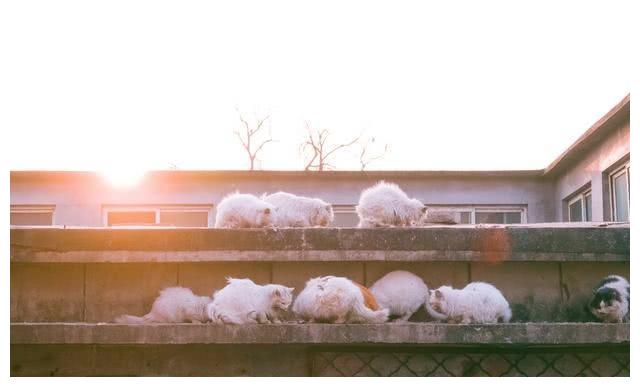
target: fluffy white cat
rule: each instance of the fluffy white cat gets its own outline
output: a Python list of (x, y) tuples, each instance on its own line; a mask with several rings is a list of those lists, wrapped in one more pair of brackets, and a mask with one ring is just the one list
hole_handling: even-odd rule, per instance
[(371, 291), (380, 307), (389, 309), (390, 315), (399, 317), (394, 321), (401, 322), (406, 322), (423, 304), (427, 308), (427, 312), (433, 317), (439, 319), (446, 319), (446, 316), (433, 311), (428, 303), (429, 293), (428, 287), (421, 278), (411, 272), (400, 270), (389, 272), (373, 284)]
[(381, 181), (372, 187), (365, 189), (361, 194), (356, 210), (360, 219), (358, 226), (359, 228), (380, 227), (410, 226), (417, 224), (427, 209), (422, 202), (416, 199), (409, 198), (396, 184), (388, 183)]
[(280, 323), (280, 314), (285, 312), (291, 304), (293, 288), (275, 284), (259, 285), (248, 279), (239, 279), (227, 278), (228, 285), (215, 293), (213, 302), (208, 305), (207, 312), (208, 316), (214, 323), (225, 324), (268, 323)]
[(207, 322), (209, 319), (206, 309), (208, 304), (212, 301), (212, 297), (200, 296), (195, 295), (190, 289), (182, 287), (171, 287), (160, 291), (160, 295), (156, 299), (153, 304), (150, 312), (141, 317), (129, 315), (122, 315), (115, 319), (115, 323), (132, 324), (161, 323), (177, 323), (192, 322), (194, 323)]
[(388, 318), (389, 313), (388, 309), (379, 309), (374, 297), (366, 288), (344, 277), (327, 276), (310, 279), (304, 289), (295, 300), (293, 307), (293, 311), (297, 316), (305, 321), (312, 322), (346, 323), (384, 323)]
[(277, 227), (310, 227), (319, 226), (326, 227), (332, 223), (334, 216), (331, 204), (324, 202), (322, 199), (299, 196), (284, 192), (278, 192), (268, 195), (263, 195), (262, 199), (275, 207), (276, 212), (274, 222)]
[(216, 214), (215, 227), (220, 228), (254, 228), (269, 227), (273, 225), (275, 207), (253, 195), (247, 194), (233, 193), (223, 198), (216, 208)]
[(429, 303), (432, 309), (436, 312), (440, 314), (446, 315), (448, 322), (460, 322), (464, 324), (477, 323), (486, 323), (509, 322), (511, 318), (511, 312), (508, 301), (504, 297), (500, 291), (491, 284), (480, 282), (473, 282), (461, 289), (454, 289), (449, 286), (442, 286), (434, 291), (430, 291)]
[(589, 309), (591, 313), (601, 321), (610, 323), (617, 322), (623, 322), (628, 319), (630, 303), (630, 283), (623, 277), (615, 275), (609, 275), (602, 280), (593, 290), (593, 295), (589, 304)]

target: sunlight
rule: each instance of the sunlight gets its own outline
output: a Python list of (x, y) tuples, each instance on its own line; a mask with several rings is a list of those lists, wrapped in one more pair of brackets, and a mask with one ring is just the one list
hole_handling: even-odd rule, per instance
[(123, 167), (110, 167), (106, 169), (101, 171), (100, 173), (108, 183), (117, 188), (126, 188), (134, 186), (138, 184), (143, 178), (146, 172), (146, 171), (129, 167), (121, 166)]

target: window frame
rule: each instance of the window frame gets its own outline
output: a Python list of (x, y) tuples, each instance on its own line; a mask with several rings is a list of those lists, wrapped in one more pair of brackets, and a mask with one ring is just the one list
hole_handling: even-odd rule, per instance
[[(110, 212), (154, 212), (155, 216), (155, 220), (153, 225), (147, 225), (150, 227), (170, 227), (185, 228), (185, 226), (165, 226), (167, 225), (160, 224), (160, 212), (207, 212), (207, 227), (210, 226), (212, 218), (213, 204), (204, 204), (164, 205), (146, 205), (142, 204), (138, 205), (129, 205), (111, 204), (102, 206), (102, 221), (103, 227), (135, 227), (135, 225), (119, 225), (109, 226), (108, 221), (108, 216)], [(197, 226), (186, 226), (187, 227), (199, 227)]]
[(608, 181), (610, 189), (609, 195), (611, 215), (611, 219), (615, 222), (620, 222), (617, 219), (616, 208), (617, 202), (616, 204), (614, 179), (623, 174), (626, 174), (627, 192), (626, 191), (627, 198), (628, 210), (628, 219), (624, 222), (629, 222), (631, 213), (630, 208), (630, 161), (627, 161), (619, 167), (610, 172), (608, 176)]
[[(481, 212), (488, 213), (497, 212), (521, 213), (521, 220), (520, 224), (527, 224), (527, 216), (526, 207), (508, 206), (498, 206), (494, 207), (484, 206), (475, 206), (472, 211), (471, 218), (472, 224), (476, 224), (476, 215), (478, 212), (483, 213)], [(507, 224), (506, 222), (501, 224)]]
[[(17, 214), (51, 214), (51, 226), (56, 225), (56, 217), (55, 219), (56, 211), (56, 206), (52, 204), (10, 204), (10, 215), (14, 213)], [(47, 227), (44, 225), (33, 225), (33, 227)], [(10, 225), (11, 226), (20, 226), (29, 227), (29, 225)]]
[[(527, 205), (469, 205), (425, 204), (426, 207), (431, 208), (436, 208), (440, 210), (447, 210), (455, 212), (470, 212), (470, 224), (476, 224), (476, 212), (503, 212), (520, 213), (521, 219), (521, 224), (526, 224), (528, 221)], [(334, 214), (357, 214), (355, 208), (358, 204), (332, 204)]]
[[(442, 205), (438, 204), (436, 205), (424, 204), (429, 208), (436, 208), (442, 210), (447, 210), (460, 213), (463, 212), (470, 212), (470, 224), (475, 225), (476, 224), (476, 214), (478, 213), (506, 212), (515, 213), (520, 213), (521, 219), (521, 224), (525, 224), (528, 223), (527, 210), (527, 205)], [(504, 225), (508, 223), (500, 223)]]
[[(567, 212), (567, 222), (590, 222), (594, 220), (592, 219), (585, 220), (587, 216), (586, 201), (586, 197), (590, 196), (592, 200), (592, 213), (593, 211), (593, 201), (592, 190), (590, 186), (576, 193), (571, 196), (566, 200)], [(571, 205), (579, 201), (581, 202), (581, 220), (577, 221), (571, 221)], [(591, 214), (591, 218), (593, 218), (593, 214)]]

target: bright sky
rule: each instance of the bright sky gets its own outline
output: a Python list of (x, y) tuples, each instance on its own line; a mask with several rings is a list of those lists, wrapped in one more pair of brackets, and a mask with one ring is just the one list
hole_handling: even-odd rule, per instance
[[(278, 142), (267, 146), (262, 155), (261, 169), (303, 169), (299, 146), (305, 133), (305, 123), (331, 130), (334, 141), (342, 141), (362, 133), (376, 137), (376, 145), (391, 144), (387, 157), (372, 164), (369, 169), (536, 169), (545, 167), (606, 112), (629, 92), (631, 79), (632, 23), (628, 2), (539, 2), (517, 8), (514, 2), (320, 2), (233, 1), (222, 4), (210, 1), (124, 1), (35, 1), (3, 2), (0, 11), (1, 86), (3, 131), (10, 133), (11, 169), (103, 169), (115, 165), (132, 169), (167, 169), (172, 163), (180, 169), (245, 169), (248, 160), (232, 131), (239, 127), (236, 107), (249, 117), (271, 113), (270, 129)], [(339, 169), (358, 169), (357, 147), (334, 160)]]

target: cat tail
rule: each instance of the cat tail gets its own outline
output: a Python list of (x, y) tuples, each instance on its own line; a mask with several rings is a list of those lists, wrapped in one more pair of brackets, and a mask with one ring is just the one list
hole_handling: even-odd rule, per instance
[(503, 311), (502, 321), (498, 320), (501, 322), (505, 323), (509, 323), (512, 317), (512, 312), (509, 306)]
[(364, 303), (357, 302), (354, 307), (355, 314), (361, 319), (368, 323), (383, 323), (387, 321), (389, 316), (389, 309), (382, 309), (374, 311), (365, 306)]
[(444, 321), (448, 319), (448, 316), (447, 316), (432, 309), (431, 305), (430, 304), (427, 300), (424, 304), (426, 310), (429, 315), (433, 318), (437, 320)]
[(115, 318), (114, 322), (120, 324), (144, 324), (153, 322), (152, 317), (148, 314), (141, 317), (137, 316), (129, 315), (122, 315), (116, 318)]

